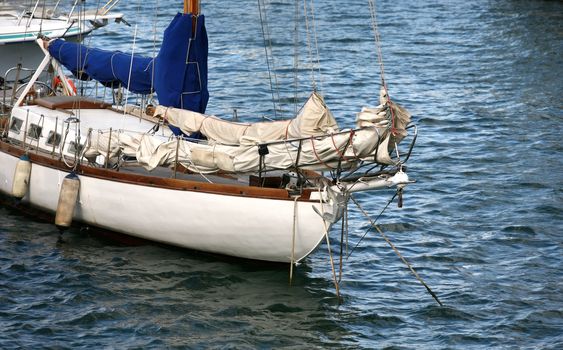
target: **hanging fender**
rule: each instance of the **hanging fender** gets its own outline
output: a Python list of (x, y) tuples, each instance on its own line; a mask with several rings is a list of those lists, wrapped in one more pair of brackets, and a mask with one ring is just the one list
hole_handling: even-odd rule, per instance
[(77, 202), (80, 184), (79, 177), (73, 172), (66, 176), (63, 180), (60, 191), (55, 220), (55, 225), (61, 229), (70, 227)]

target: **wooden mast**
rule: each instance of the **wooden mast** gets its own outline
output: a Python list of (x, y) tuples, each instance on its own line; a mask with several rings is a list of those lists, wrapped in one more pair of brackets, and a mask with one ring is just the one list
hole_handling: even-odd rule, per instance
[(200, 7), (199, 0), (184, 0), (184, 14), (186, 14), (190, 13), (193, 15), (198, 16), (200, 13)]
[[(191, 14), (197, 18), (198, 15), (199, 17), (200, 11), (199, 0), (184, 0), (184, 12), (183, 10), (184, 15), (189, 14)], [(197, 25), (197, 20), (193, 20), (192, 23), (192, 38), (196, 37), (195, 36), (196, 29)]]

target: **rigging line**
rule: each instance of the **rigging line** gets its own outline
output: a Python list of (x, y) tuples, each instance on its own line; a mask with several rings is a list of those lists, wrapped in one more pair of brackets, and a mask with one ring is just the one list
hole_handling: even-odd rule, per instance
[(306, 34), (308, 51), (309, 63), (311, 67), (311, 77), (313, 89), (315, 92), (317, 88), (316, 85), (316, 80), (315, 73), (312, 56), (311, 41), (310, 36), (309, 21), (309, 17), (307, 9), (307, 1), (305, 0), (303, 1), (304, 9), (304, 14), (306, 30)]
[(43, 0), (43, 4), (41, 18), (40, 20), (39, 33), (42, 34), (42, 28), (43, 22), (45, 15), (45, 7), (46, 5), (45, 0)]
[[(86, 59), (90, 50), (91, 50), (90, 46), (93, 36), (89, 36), (87, 39), (87, 43), (85, 43), (86, 50), (84, 60), (80, 70), (81, 71), (83, 71), (86, 64)], [(79, 30), (79, 39), (82, 32), (82, 25), (84, 25), (85, 19), (85, 12), (84, 13), (84, 17), (81, 23), (80, 18), (80, 10), (79, 12), (78, 28)], [(96, 7), (97, 11), (95, 12), (93, 22), (96, 22), (99, 11), (98, 11), (100, 4), (100, 0), (98, 0), (96, 4)], [(82, 93), (84, 89), (85, 81), (79, 78), (78, 85)], [(81, 51), (79, 47), (79, 55), (80, 57), (82, 51)], [(80, 63), (80, 60), (76, 63)], [(86, 11), (85, 7), (84, 11)], [(81, 74), (80, 72), (78, 73)], [(61, 79), (63, 78), (62, 76)]]
[[(100, 2), (102, 0), (98, 0), (96, 4), (96, 9), (97, 9), (94, 15), (93, 23), (94, 21), (95, 23), (99, 14), (100, 4)], [(94, 35), (92, 35), (87, 38), (88, 42), (87, 46), (87, 50), (89, 50), (89, 46), (91, 43), (93, 36)]]
[(297, 115), (299, 106), (298, 105), (298, 97), (299, 81), (298, 77), (299, 63), (299, 0), (295, 0), (294, 4), (295, 8), (294, 19), (294, 46), (293, 69), (294, 98), (293, 102), (294, 108), (294, 115)]
[[(75, 141), (76, 145), (80, 145), (80, 133), (81, 107), (80, 109), (81, 101), (79, 98), (74, 98), (72, 104), (72, 108), (75, 112), (75, 115), (77, 119), (78, 131), (75, 128)], [(78, 15), (78, 41), (81, 42), (82, 41), (81, 32), (81, 18), (82, 12), (84, 8), (84, 4), (82, 2), (79, 6)], [(67, 93), (71, 96), (71, 91), (67, 87), (68, 83), (65, 76), (61, 66), (60, 72), (63, 72), (59, 74), (65, 95)], [(81, 78), (82, 74), (83, 67), (80, 63), (82, 60), (82, 51), (79, 46), (77, 49), (76, 66), (81, 68), (78, 73)], [(84, 80), (79, 78), (78, 86), (82, 94), (84, 90)], [(62, 40), (66, 34), (75, 23), (71, 21), (65, 32), (61, 37)], [(88, 57), (86, 51), (84, 58)], [(70, 14), (69, 19), (70, 21)]]
[(372, 26), (374, 33), (376, 47), (377, 51), (378, 61), (380, 67), (381, 83), (387, 98), (387, 101), (389, 105), (391, 114), (391, 131), (394, 136), (396, 136), (397, 132), (395, 128), (395, 115), (394, 111), (392, 107), (392, 102), (389, 94), (387, 85), (385, 80), (384, 71), (383, 57), (381, 47), (381, 41), (377, 23), (376, 14), (376, 7), (375, 0), (369, 0), (370, 13), (371, 17)]
[(322, 77), (321, 72), (320, 57), (318, 45), (315, 14), (314, 1), (315, 0), (310, 0), (310, 4), (312, 20), (313, 35), (316, 54), (316, 63), (319, 76), (319, 86), (320, 84), (319, 90), (322, 91), (323, 89)]
[[(272, 78), (272, 74), (275, 80), (275, 72), (272, 73), (273, 68), (274, 67), (270, 67), (270, 58), (268, 50), (268, 46), (272, 51), (272, 45), (271, 40), (267, 40), (267, 34), (269, 37), (269, 33), (266, 33), (267, 27), (266, 18), (266, 14), (265, 3), (263, 7), (262, 0), (258, 0), (259, 16), (260, 16), (261, 28), (263, 36), (265, 53), (268, 71), (269, 80), (273, 106), (274, 110), (274, 118), (278, 117), (277, 116), (277, 112), (275, 92), (277, 85), (277, 80), (276, 82), (276, 86), (275, 88)], [(278, 95), (278, 102), (279, 100), (279, 93)], [(271, 65), (273, 66), (273, 61)]]
[(131, 79), (133, 63), (135, 50), (135, 46), (137, 37), (137, 24), (135, 24), (133, 39), (131, 55), (131, 60), (129, 70), (127, 87), (125, 96), (122, 123), (122, 130), (124, 127), (125, 117), (127, 109), (124, 107), (127, 105), (127, 101), (129, 96), (129, 88), (131, 84)]
[(368, 2), (369, 4), (371, 20), (372, 28), (374, 33), (374, 37), (377, 53), (378, 59), (378, 63), (380, 67), (380, 72), (381, 82), (387, 94), (387, 87), (385, 82), (384, 71), (384, 67), (382, 55), (381, 44), (380, 36), (377, 23), (376, 14), (376, 7), (375, 0), (369, 0)]
[[(79, 127), (78, 131), (75, 130), (75, 141), (78, 146), (80, 143), (80, 130), (81, 110), (80, 106), (82, 101), (78, 98), (75, 99), (73, 99), (73, 108), (76, 112), (77, 124)], [(78, 41), (82, 43), (82, 28), (81, 24), (85, 18), (85, 7), (84, 3), (80, 3), (78, 11)], [(82, 74), (83, 67), (80, 63), (82, 60), (82, 51), (79, 46), (77, 48), (78, 52), (76, 60), (76, 66), (81, 68), (78, 73), (80, 77)], [(83, 93), (85, 81), (80, 78), (78, 84), (81, 93)], [(66, 78), (65, 74), (60, 74), (61, 83), (63, 84), (63, 87), (67, 85)], [(72, 23), (67, 28), (65, 33), (60, 37), (64, 39), (64, 36), (69, 29), (73, 26), (74, 22), (70, 21), (70, 13), (69, 16), (69, 21)], [(86, 58), (88, 52), (86, 51), (84, 58)], [(76, 7), (77, 2), (75, 2)], [(66, 90), (65, 88), (62, 89)], [(62, 67), (61, 70), (62, 73)]]
[[(372, 227), (368, 227), (360, 239), (352, 249), (347, 256), (346, 259), (348, 259), (363, 240), (367, 234), (368, 234)], [(374, 223), (377, 222), (383, 213), (393, 201), (397, 195), (397, 191), (395, 193), (387, 203), (381, 211), (379, 215), (373, 221)], [(356, 202), (354, 198), (352, 198), (355, 202)]]
[(154, 89), (154, 80), (155, 74), (154, 76), (155, 67), (154, 67), (156, 55), (156, 48), (157, 32), (158, 16), (159, 6), (159, 2), (158, 0), (155, 2), (155, 6), (154, 10), (155, 14), (155, 18), (153, 28), (153, 43), (152, 58), (151, 87), (151, 94), (153, 93)]
[(425, 287), (428, 292), (436, 301), (440, 306), (444, 306), (437, 296), (430, 288), (422, 279), (410, 264), (401, 254), (398, 250), (371, 218), (364, 210), (361, 206), (352, 195), (350, 197), (364, 215), (370, 222), (371, 226), (375, 228), (386, 242), (387, 242), (402, 261), (410, 270), (421, 284)]
[(272, 64), (272, 70), (274, 81), (274, 86), (275, 92), (277, 96), (278, 105), (281, 112), (282, 109), (280, 105), (281, 103), (280, 92), (279, 94), (280, 89), (276, 71), (275, 59), (273, 47), (272, 37), (270, 25), (269, 26), (268, 11), (266, 5), (264, 5), (264, 17), (265, 27), (269, 45), (270, 53)]

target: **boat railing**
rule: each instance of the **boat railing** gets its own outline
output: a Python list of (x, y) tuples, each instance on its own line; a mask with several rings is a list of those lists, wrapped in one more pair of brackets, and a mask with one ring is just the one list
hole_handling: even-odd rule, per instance
[[(258, 150), (260, 167), (256, 172), (258, 186), (264, 185), (268, 175), (272, 172), (283, 170), (293, 172), (297, 178), (296, 184), (304, 184), (307, 180), (307, 170), (319, 170), (317, 166), (330, 171), (333, 178), (336, 182), (342, 182), (357, 181), (357, 179), (393, 173), (400, 170), (410, 157), (417, 138), (418, 131), (416, 124), (410, 124), (405, 129), (414, 131), (407, 136), (411, 139), (404, 153), (399, 151), (397, 143), (394, 150), (396, 154), (391, 165), (378, 163), (377, 150), (382, 139), (381, 131), (374, 127), (365, 127), (345, 130), (329, 134), (258, 143), (254, 145)], [(74, 137), (67, 137), (70, 127), (69, 120), (74, 118), (60, 121), (56, 118), (54, 124), (55, 136), (59, 125), (62, 121), (61, 130), (62, 142), (57, 146), (59, 151), (55, 153), (55, 145), (51, 144), (51, 155), (63, 160), (73, 160), (72, 164), (66, 164), (71, 168), (86, 160), (91, 165), (92, 160), (85, 155), (92, 145), (92, 139), (95, 133), (93, 129), (89, 129), (88, 134), (79, 136), (80, 132), (76, 129)], [(206, 140), (196, 140), (174, 135), (157, 135), (158, 128), (153, 127), (152, 129), (144, 132), (138, 130), (116, 129), (98, 129), (96, 133), (109, 135), (107, 142), (107, 154), (100, 165), (105, 168), (118, 168), (131, 162), (127, 161), (127, 154), (119, 153), (117, 162), (110, 164), (109, 154), (112, 149), (113, 135), (117, 136), (123, 134), (151, 135), (161, 137), (163, 142), (176, 141), (174, 160), (169, 163), (175, 178), (180, 166), (185, 166), (184, 162), (178, 158), (180, 142), (185, 141), (189, 142), (206, 143)], [(340, 148), (338, 159), (324, 160), (319, 158), (317, 162), (300, 162), (301, 149), (305, 142), (315, 140), (321, 140), (338, 135), (349, 135), (348, 144), (344, 145), (344, 150)], [(359, 158), (355, 156), (344, 156), (345, 151), (357, 131), (376, 130), (380, 140), (373, 153), (365, 157)], [(279, 168), (268, 165), (265, 161), (265, 157), (268, 153), (268, 145), (290, 144), (298, 149), (291, 168)], [(41, 148), (45, 149), (48, 144), (44, 145), (39, 142), (41, 136), (33, 137), (27, 143), (29, 136), (35, 133), (28, 131), (29, 122), (27, 113), (24, 123), (23, 146), (37, 151)], [(39, 130), (45, 130), (45, 118), (42, 114), (34, 123), (39, 126)], [(75, 143), (75, 150), (70, 150), (70, 141)], [(9, 128), (8, 124), (4, 123), (4, 129)], [(79, 143), (81, 138), (85, 140), (84, 144)]]
[[(257, 172), (259, 184), (267, 173), (285, 169), (266, 167), (265, 159), (264, 157), (268, 154), (267, 147), (271, 145), (286, 144), (290, 144), (298, 149), (296, 158), (294, 161), (294, 170), (299, 178), (304, 169), (313, 169), (317, 166), (327, 165), (327, 163), (321, 160), (317, 163), (300, 164), (300, 155), (303, 142), (314, 140), (320, 140), (339, 135), (344, 135), (348, 134), (352, 137), (357, 132), (363, 130), (371, 130), (375, 129), (379, 134), (378, 128), (369, 127), (349, 129), (330, 134), (316, 135), (306, 137), (255, 143), (260, 157), (259, 164), (259, 168)], [(389, 165), (377, 163), (377, 151), (378, 147), (376, 147), (374, 153), (361, 159), (342, 155), (338, 160), (329, 161), (332, 169), (340, 177), (349, 177), (355, 170), (367, 165), (371, 165), (380, 168), (380, 172)], [(405, 129), (409, 130), (413, 129), (411, 139), (404, 154), (399, 150), (399, 146), (395, 143), (395, 152), (396, 156), (392, 158), (393, 167), (397, 169), (390, 171), (394, 172), (403, 167), (410, 157), (417, 138), (418, 130), (416, 124), (409, 124)], [(176, 155), (172, 167), (175, 174), (181, 162), (178, 159), (178, 153), (179, 143), (182, 141), (207, 144), (207, 140), (191, 139), (184, 136), (176, 136), (172, 135), (167, 137), (168, 141), (176, 140)], [(138, 131), (114, 130), (115, 133), (128, 133), (147, 134)], [(367, 171), (359, 177), (363, 177), (372, 173)], [(347, 175), (341, 174), (346, 170), (352, 170)], [(361, 162), (360, 166), (351, 164), (356, 162)], [(384, 135), (379, 135), (380, 138)]]
[[(0, 75), (0, 88), (2, 96), (0, 102), (0, 115), (6, 115), (13, 107), (22, 88), (25, 86), (36, 71), (36, 69), (27, 68), (18, 63), (18, 65), (7, 70), (2, 77)], [(45, 87), (48, 90), (52, 88), (46, 83), (38, 81), (35, 83)]]

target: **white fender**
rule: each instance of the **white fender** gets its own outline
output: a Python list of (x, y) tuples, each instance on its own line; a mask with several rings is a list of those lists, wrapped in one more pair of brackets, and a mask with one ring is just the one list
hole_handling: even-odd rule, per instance
[(25, 154), (20, 157), (20, 158), (16, 166), (13, 179), (12, 192), (12, 196), (18, 199), (22, 199), (26, 195), (28, 190), (31, 172), (31, 162), (28, 156)]
[(65, 177), (62, 183), (57, 207), (55, 221), (55, 225), (61, 228), (68, 228), (71, 224), (77, 202), (80, 184), (80, 181), (78, 177), (75, 173), (71, 173)]

